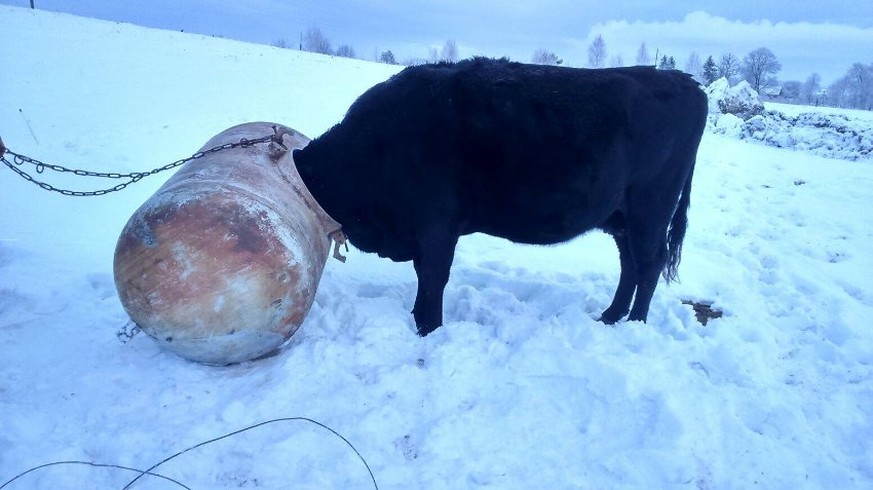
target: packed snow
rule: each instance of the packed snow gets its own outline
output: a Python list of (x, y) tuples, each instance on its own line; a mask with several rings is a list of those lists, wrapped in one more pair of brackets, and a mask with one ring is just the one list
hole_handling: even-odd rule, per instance
[[(127, 219), (168, 177), (166, 172), (104, 197), (78, 198), (47, 192), (0, 167), (0, 486), (11, 489), (124, 488), (138, 473), (104, 466), (56, 465), (14, 477), (41, 464), (72, 460), (145, 469), (184, 449), (253, 424), (280, 418), (307, 417), (336, 430), (360, 452), (381, 488), (463, 489), (606, 488), (778, 489), (873, 488), (873, 255), (869, 252), (873, 231), (873, 167), (868, 156), (850, 160), (798, 144), (790, 151), (721, 135), (711, 127), (700, 147), (679, 284), (659, 285), (646, 324), (628, 321), (609, 328), (595, 321), (610, 300), (619, 275), (617, 253), (610, 239), (598, 231), (555, 247), (522, 246), (478, 234), (461, 238), (446, 295), (446, 325), (424, 339), (416, 336), (410, 313), (416, 289), (413, 267), (351, 250), (347, 264), (329, 260), (310, 315), (287, 346), (270, 358), (219, 368), (189, 362), (162, 350), (144, 334), (126, 340), (127, 318), (117, 298), (111, 271), (115, 241)], [(49, 163), (112, 172), (148, 170), (190, 155), (214, 135), (240, 122), (279, 121), (314, 138), (338, 121), (358, 94), (399, 70), (395, 67), (0, 5), (0, 136), (9, 148)], [(374, 488), (366, 467), (349, 446), (323, 427), (297, 420), (269, 424), (189, 451), (152, 470), (166, 478), (143, 476), (130, 488)], [(47, 172), (33, 175), (57, 186), (87, 190), (104, 184)], [(702, 326), (684, 300), (710, 304), (724, 315)], [(845, 124), (870, 124), (864, 113), (849, 112)]]
[(710, 115), (708, 121), (709, 129), (714, 133), (777, 147), (793, 149), (833, 158), (852, 160), (873, 160), (873, 111), (850, 111), (828, 108), (814, 108), (775, 103), (764, 104), (748, 83), (743, 81), (733, 87), (723, 78), (712, 83), (706, 90), (709, 100)]

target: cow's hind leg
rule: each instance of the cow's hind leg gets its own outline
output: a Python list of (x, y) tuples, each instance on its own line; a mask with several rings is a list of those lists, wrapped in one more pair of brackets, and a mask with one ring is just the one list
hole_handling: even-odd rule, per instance
[(628, 317), (628, 321), (646, 321), (650, 303), (657, 285), (660, 275), (663, 270), (667, 260), (667, 252), (666, 245), (663, 241), (663, 234), (648, 234), (640, 238), (638, 246), (631, 245), (637, 262), (637, 268), (638, 280), (636, 293), (631, 311)]
[[(637, 289), (628, 320), (633, 321), (646, 321), (651, 300), (661, 274), (664, 273), (668, 281), (675, 278), (687, 222), (687, 214), (694, 157), (692, 152), (691, 157), (674, 156), (665, 168), (674, 169), (673, 174), (660, 177), (641, 190), (629, 194), (629, 211), (626, 215), (629, 246), (637, 270)], [(665, 273), (668, 263), (671, 267)]]
[(412, 311), (419, 335), (425, 336), (442, 325), (443, 303), (444, 290), (448, 281), (458, 236), (448, 230), (434, 227), (419, 234), (418, 252), (413, 261), (418, 280), (418, 285), (415, 303)]
[(637, 267), (630, 246), (626, 230), (622, 229), (610, 232), (615, 240), (619, 252), (620, 266), (620, 279), (611, 305), (601, 314), (600, 321), (606, 324), (614, 324), (628, 313), (638, 281), (637, 274)]
[(650, 303), (657, 285), (660, 276), (668, 260), (668, 253), (666, 239), (669, 217), (665, 212), (661, 216), (647, 213), (646, 215), (631, 217), (628, 224), (628, 240), (631, 253), (636, 266), (637, 286), (632, 308), (628, 317), (628, 321), (646, 321)]

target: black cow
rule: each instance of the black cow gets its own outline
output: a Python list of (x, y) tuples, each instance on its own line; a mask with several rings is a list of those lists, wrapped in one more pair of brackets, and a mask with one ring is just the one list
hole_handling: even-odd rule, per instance
[(645, 320), (660, 273), (669, 281), (675, 278), (686, 227), (693, 168), (707, 113), (707, 98), (695, 81), (683, 73), (643, 67), (592, 70), (521, 64), (504, 60), (480, 59), (410, 67), (361, 95), (340, 123), (293, 155), (302, 178), (320, 205), (339, 222), (356, 248), (398, 261), (413, 261), (419, 285), (412, 312), (420, 335), (427, 335), (442, 324), (442, 302), (457, 241), (461, 235), (481, 232), (522, 243), (553, 244), (566, 241), (597, 227), (611, 234), (618, 245), (621, 268), (620, 280), (612, 303), (599, 319), (610, 325), (626, 315), (636, 292), (629, 320)]

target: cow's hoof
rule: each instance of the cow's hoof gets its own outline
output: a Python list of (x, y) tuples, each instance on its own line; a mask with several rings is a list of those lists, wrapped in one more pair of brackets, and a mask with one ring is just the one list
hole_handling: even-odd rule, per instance
[(624, 315), (624, 314), (609, 312), (611, 311), (607, 310), (602, 313), (602, 316), (597, 320), (606, 325), (613, 325), (619, 321)]
[(435, 331), (441, 324), (432, 325), (428, 325), (424, 323), (420, 323), (416, 322), (417, 333), (420, 337), (424, 337)]

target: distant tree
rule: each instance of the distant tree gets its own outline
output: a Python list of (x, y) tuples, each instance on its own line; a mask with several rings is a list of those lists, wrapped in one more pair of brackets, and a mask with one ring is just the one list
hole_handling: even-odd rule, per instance
[(676, 63), (674, 57), (670, 56), (670, 57), (663, 55), (657, 67), (658, 69), (665, 70), (671, 70), (676, 69)]
[(782, 85), (782, 90), (781, 99), (787, 102), (796, 103), (801, 102), (801, 96), (802, 88), (803, 84), (799, 81), (792, 81), (784, 81)]
[(687, 60), (684, 68), (684, 72), (690, 74), (693, 78), (699, 82), (702, 80), (702, 63), (699, 56), (696, 52), (692, 52)]
[(439, 51), (435, 48), (430, 48), (429, 52), (428, 61), (431, 63), (438, 63), (440, 59), (439, 56)]
[(873, 110), (873, 62), (869, 65), (864, 65), (860, 63), (855, 63), (850, 69), (848, 75), (851, 79), (850, 85), (855, 96), (853, 107), (866, 110)]
[(611, 57), (610, 58), (609, 62), (609, 66), (614, 68), (616, 67), (620, 67), (624, 66), (624, 64), (623, 57), (619, 54)]
[(701, 78), (702, 76), (702, 82), (707, 86), (719, 78), (718, 69), (716, 64), (713, 59), (711, 54), (704, 63), (702, 67)]
[(414, 66), (424, 65), (429, 63), (429, 60), (424, 58), (418, 58), (412, 57), (414, 58), (407, 58), (401, 61), (399, 64), (407, 67)]
[(827, 87), (827, 95), (826, 104), (837, 107), (846, 107), (845, 102), (848, 85), (846, 77), (842, 77)]
[(726, 78), (731, 85), (736, 83), (740, 65), (738, 58), (729, 52), (721, 56), (717, 65), (719, 78), (723, 77)]
[(763, 88), (776, 83), (775, 74), (781, 70), (781, 65), (774, 54), (767, 47), (761, 47), (754, 50), (745, 56), (740, 66), (740, 71), (746, 81), (748, 81), (754, 90), (760, 93)]
[(290, 44), (289, 43), (286, 39), (282, 38), (280, 38), (271, 43), (272, 46), (285, 49), (290, 48)]
[(336, 52), (336, 56), (348, 58), (357, 58), (354, 49), (350, 45), (344, 44), (337, 48)]
[(455, 62), (459, 59), (457, 46), (454, 40), (447, 40), (442, 48), (441, 55), (441, 61), (451, 62)]
[(388, 50), (381, 53), (379, 61), (386, 64), (394, 65), (398, 64), (397, 63), (395, 59), (394, 54), (389, 50)]
[(869, 65), (865, 65), (861, 63), (854, 63), (843, 77), (834, 82), (828, 89), (828, 94), (831, 99), (832, 104), (841, 107), (869, 110), (873, 110), (873, 64)]
[(313, 26), (309, 28), (303, 36), (302, 41), (302, 50), (311, 52), (331, 55), (333, 52), (331, 48), (331, 43), (318, 27)]
[(543, 49), (537, 49), (534, 53), (531, 60), (533, 64), (545, 65), (554, 66), (560, 65), (564, 62), (556, 54), (550, 51)]
[(606, 59), (606, 49), (605, 42), (599, 33), (588, 47), (588, 66), (592, 68), (601, 68), (604, 66)]
[(818, 94), (821, 88), (821, 76), (817, 73), (812, 73), (803, 84), (800, 95), (802, 103), (818, 105)]
[(645, 42), (643, 42), (638, 49), (636, 55), (635, 62), (639, 65), (652, 65), (652, 60), (647, 48)]

